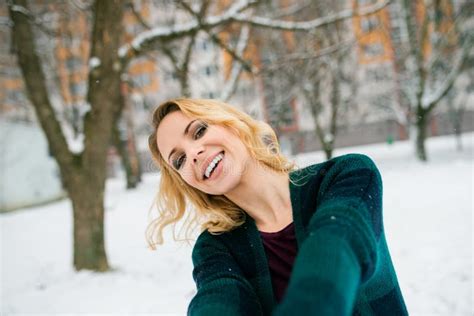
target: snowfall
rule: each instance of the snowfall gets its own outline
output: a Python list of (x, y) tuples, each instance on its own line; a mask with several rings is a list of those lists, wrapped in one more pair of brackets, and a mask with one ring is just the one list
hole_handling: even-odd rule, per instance
[[(164, 245), (153, 251), (148, 248), (143, 235), (148, 222), (148, 212), (157, 189), (160, 174), (147, 174), (138, 189), (126, 191), (122, 176), (108, 180), (106, 190), (105, 236), (108, 259), (112, 269), (106, 273), (96, 273), (88, 271), (75, 272), (72, 265), (72, 214), (70, 201), (65, 200), (39, 207), (24, 209), (0, 215), (1, 243), (1, 315), (139, 315), (185, 315), (188, 304), (195, 292), (191, 258), (192, 244), (174, 241), (169, 230)], [(384, 223), (388, 244), (410, 315), (473, 315), (473, 271), (472, 258), (474, 133), (463, 134), (464, 151), (457, 151), (453, 136), (431, 138), (427, 142), (429, 163), (420, 163), (414, 156), (412, 143), (407, 141), (338, 149), (336, 155), (354, 152), (368, 154), (380, 168), (384, 184)], [(324, 161), (322, 152), (313, 152), (292, 157), (301, 167)]]

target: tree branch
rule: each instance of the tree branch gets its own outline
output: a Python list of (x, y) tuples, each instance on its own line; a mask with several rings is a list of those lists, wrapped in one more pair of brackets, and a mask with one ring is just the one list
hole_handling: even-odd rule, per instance
[(439, 100), (447, 94), (453, 85), (460, 72), (462, 71), (464, 64), (473, 49), (474, 40), (472, 35), (468, 35), (461, 49), (459, 60), (444, 81), (435, 92), (430, 91), (424, 93), (422, 100), (422, 107), (426, 109), (427, 112), (431, 111)]
[(191, 57), (192, 52), (195, 42), (197, 33), (195, 33), (190, 39), (187, 47), (185, 53), (183, 62), (181, 67), (182, 77), (182, 95), (185, 96), (190, 97), (191, 95), (191, 91), (189, 85), (189, 80), (188, 76), (189, 70), (189, 64)]
[[(87, 101), (91, 106), (91, 110), (86, 116), (84, 120), (84, 132), (85, 136), (84, 153), (84, 165), (95, 165), (105, 164), (105, 159), (97, 162), (97, 157), (105, 157), (108, 143), (109, 143), (113, 127), (120, 115), (120, 102), (121, 94), (117, 92), (121, 89), (121, 81), (120, 76), (123, 72), (118, 56), (117, 52), (123, 32), (122, 20), (123, 16), (123, 5), (120, 0), (107, 1), (95, 1), (93, 9), (93, 18), (91, 38), (90, 56), (97, 59), (99, 66), (95, 67), (89, 71), (88, 78), (88, 84)], [(99, 175), (93, 175), (99, 177)]]
[(352, 46), (357, 43), (357, 39), (351, 39), (323, 48), (319, 50), (315, 54), (301, 53), (288, 54), (283, 58), (278, 59), (268, 66), (260, 68), (255, 74), (259, 75), (265, 72), (274, 71), (284, 66), (289, 63), (305, 61), (318, 59), (334, 53), (344, 49), (350, 48)]
[(226, 52), (235, 60), (239, 62), (242, 66), (244, 70), (250, 73), (254, 72), (253, 66), (243, 58), (242, 53), (244, 52), (240, 52), (240, 53), (233, 49), (225, 43), (215, 34), (209, 34), (211, 38), (212, 41), (218, 45)]
[(134, 5), (133, 0), (132, 0), (127, 3), (127, 6), (131, 9), (132, 13), (138, 21), (146, 30), (150, 30), (152, 27), (147, 23), (143, 17), (136, 9)]
[(363, 16), (375, 13), (386, 7), (392, 0), (382, 0), (375, 4), (359, 9), (347, 9), (337, 13), (324, 17), (314, 19), (309, 21), (299, 22), (280, 20), (276, 20), (269, 18), (248, 16), (244, 14), (237, 14), (231, 19), (234, 21), (245, 23), (255, 26), (280, 30), (291, 31), (310, 31), (320, 27), (356, 16)]
[[(439, 36), (440, 32), (438, 32), (438, 36), (432, 45), (434, 51), (436, 51), (435, 48), (439, 48), (441, 50), (449, 45), (448, 43), (453, 37), (457, 38), (456, 45), (460, 45), (461, 32), (459, 29), (459, 25), (463, 22), (467, 21), (471, 17), (469, 9), (461, 11), (455, 18), (453, 22), (449, 29), (443, 32), (443, 36)], [(445, 57), (440, 54), (432, 54), (429, 59), (429, 60), (426, 64), (426, 69), (431, 69), (434, 64), (445, 59)], [(474, 9), (474, 7), (470, 9)]]
[[(243, 26), (240, 33), (239, 40), (235, 51), (226, 44), (215, 34), (214, 34), (205, 28), (202, 29), (209, 35), (211, 39), (233, 57), (236, 62), (233, 62), (230, 77), (223, 89), (221, 96), (221, 99), (228, 101), (235, 92), (238, 84), (238, 80), (243, 69), (244, 69), (252, 74), (252, 66), (241, 57), (248, 43), (250, 27), (246, 26)], [(203, 5), (199, 12), (196, 12), (190, 5), (183, 1), (180, 1), (180, 5), (197, 19), (198, 23), (202, 25), (202, 21), (207, 7), (207, 2), (203, 4)]]
[[(242, 64), (244, 70), (248, 72), (252, 72), (252, 66), (239, 54), (235, 50), (231, 48), (215, 34), (205, 28), (204, 30), (210, 37), (212, 41), (218, 45), (225, 51), (230, 55), (231, 55), (234, 60), (236, 60)], [(184, 9), (197, 18), (200, 24), (202, 19), (202, 14), (194, 11), (186, 2), (180, 0), (180, 4)]]
[[(237, 88), (238, 80), (243, 69), (245, 67), (243, 63), (236, 61), (238, 62), (234, 62), (232, 67), (230, 77), (227, 83), (224, 87), (221, 97), (224, 101), (228, 101), (235, 92)], [(241, 30), (238, 43), (236, 49), (236, 55), (242, 55), (248, 44), (249, 35), (250, 27), (246, 25), (244, 25)]]
[(26, 8), (26, 0), (14, 0), (13, 5), (9, 5), (9, 12), (13, 25), (11, 34), (17, 49), (18, 62), (23, 75), (24, 80), (28, 97), (34, 107), (37, 116), (41, 126), (45, 133), (51, 152), (57, 160), (61, 169), (62, 176), (70, 168), (74, 166), (73, 162), (75, 156), (69, 151), (67, 142), (60, 125), (56, 117), (55, 112), (50, 101), (46, 84), (46, 79), (41, 66), (41, 61), (36, 53), (36, 49), (34, 41), (34, 35), (31, 28), (30, 19), (23, 11), (18, 9), (20, 7), (29, 12)]
[(195, 19), (189, 22), (172, 26), (173, 27), (157, 27), (147, 31), (143, 32), (135, 37), (132, 42), (122, 46), (119, 50), (119, 56), (121, 59), (123, 64), (127, 64), (134, 56), (142, 54), (148, 48), (158, 41), (162, 42), (184, 37), (192, 34), (204, 28), (210, 28), (227, 23), (231, 22), (233, 16), (255, 4), (258, 0), (240, 0), (229, 7), (225, 12), (218, 16), (212, 16), (207, 18), (201, 23)]
[(296, 14), (302, 11), (311, 5), (311, 0), (301, 0), (296, 3), (289, 6), (279, 11), (276, 15), (272, 16), (272, 19), (279, 19), (287, 16), (291, 16)]
[(413, 10), (411, 9), (412, 1), (408, 0), (403, 0), (402, 10), (403, 10), (404, 19), (408, 32), (408, 39), (407, 43), (409, 50), (409, 58), (411, 58), (414, 75), (415, 84), (414, 85), (415, 96), (409, 95), (409, 98), (415, 107), (420, 103), (426, 82), (426, 72), (424, 65), (423, 47), (428, 34), (428, 23), (429, 21), (428, 12), (425, 12), (422, 23), (420, 36), (418, 37), (416, 33), (416, 23), (413, 16)]
[(211, 16), (204, 19), (200, 24), (198, 20), (194, 20), (181, 24), (175, 25), (171, 27), (157, 27), (139, 34), (132, 42), (122, 46), (119, 50), (119, 56), (124, 64), (128, 63), (130, 59), (137, 55), (141, 54), (158, 41), (167, 41), (183, 37), (191, 34), (203, 29), (209, 29), (234, 22), (245, 23), (260, 27), (264, 27), (278, 30), (295, 31), (310, 31), (320, 27), (356, 16), (361, 16), (375, 13), (385, 8), (392, 0), (380, 0), (379, 3), (360, 9), (348, 9), (326, 17), (319, 18), (304, 22), (297, 22), (274, 20), (263, 17), (254, 17), (239, 13), (258, 3), (258, 0), (242, 0), (235, 3), (223, 13), (217, 16)]
[(33, 24), (37, 26), (39, 30), (40, 30), (47, 35), (53, 37), (58, 37), (58, 33), (55, 31), (44, 26), (42, 22), (38, 20), (32, 12), (26, 8), (26, 4), (22, 5), (16, 4), (18, 2), (11, 2), (15, 4), (13, 4), (9, 5), (9, 9), (13, 12), (16, 12), (22, 14), (28, 18)]

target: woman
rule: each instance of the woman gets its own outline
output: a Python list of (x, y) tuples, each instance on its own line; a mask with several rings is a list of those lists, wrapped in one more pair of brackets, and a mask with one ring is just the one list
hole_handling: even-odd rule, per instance
[[(188, 227), (199, 221), (204, 231), (199, 235), (193, 250), (193, 276), (198, 289), (188, 308), (188, 314), (193, 315), (407, 315), (406, 309), (386, 243), (382, 220), (382, 186), (380, 174), (372, 161), (367, 156), (352, 154), (339, 157), (298, 170), (280, 152), (275, 134), (267, 124), (255, 120), (227, 104), (213, 100), (175, 99), (160, 105), (153, 114), (154, 131), (149, 140), (150, 149), (161, 171), (161, 179), (157, 202), (160, 215), (149, 227), (147, 233), (150, 246), (162, 243), (162, 229), (186, 216)], [(195, 214), (186, 208), (188, 204), (193, 206)]]

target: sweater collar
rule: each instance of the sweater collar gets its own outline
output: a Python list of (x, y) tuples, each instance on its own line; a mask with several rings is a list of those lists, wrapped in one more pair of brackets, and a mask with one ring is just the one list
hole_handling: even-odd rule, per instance
[[(260, 234), (253, 218), (247, 215), (246, 220), (242, 227), (246, 233), (248, 251), (254, 255), (256, 259), (256, 272), (258, 277), (255, 285), (257, 293), (261, 300), (264, 311), (264, 314), (271, 314), (272, 309), (276, 306), (271, 280), (271, 277), (261, 235)], [(305, 231), (303, 221), (301, 214), (301, 196), (304, 186), (301, 182), (305, 175), (304, 169), (290, 172), (289, 177), (290, 178), (289, 185), (292, 209), (293, 219), (298, 248), (304, 239)]]

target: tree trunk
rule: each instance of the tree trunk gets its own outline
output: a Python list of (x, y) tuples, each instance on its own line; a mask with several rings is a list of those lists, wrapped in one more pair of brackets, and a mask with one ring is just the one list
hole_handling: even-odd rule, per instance
[(183, 73), (178, 76), (180, 85), (181, 87), (181, 95), (184, 97), (190, 97), (191, 93), (189, 84), (188, 80), (188, 76), (187, 73)]
[[(116, 118), (117, 122), (113, 128), (112, 136), (113, 142), (121, 158), (122, 165), (125, 171), (126, 177), (126, 188), (129, 189), (135, 188), (141, 180), (141, 168), (135, 143), (135, 138), (133, 122), (131, 115), (131, 108), (128, 102), (128, 98), (129, 94), (128, 90), (128, 86), (126, 82), (122, 82), (121, 85), (119, 106), (121, 110), (116, 114), (120, 116)], [(119, 127), (120, 123), (124, 123), (122, 125), (123, 131), (121, 131)]]
[(416, 120), (416, 154), (418, 158), (419, 159), (424, 162), (428, 161), (427, 160), (427, 157), (425, 145), (427, 126), (428, 118), (428, 114), (424, 113), (423, 115), (419, 113)]
[(332, 145), (324, 144), (324, 150), (327, 160), (330, 160), (331, 159), (333, 154), (333, 150)]
[(70, 189), (75, 191), (71, 196), (73, 207), (74, 229), (74, 247), (73, 262), (76, 269), (86, 269), (98, 271), (106, 271), (109, 269), (104, 243), (104, 208), (103, 204), (104, 186), (94, 186), (90, 187), (90, 183), (79, 183)]
[(456, 108), (454, 104), (455, 100), (454, 99), (454, 94), (451, 90), (446, 97), (447, 98), (446, 103), (448, 107), (448, 112), (451, 124), (453, 128), (456, 141), (456, 151), (462, 151), (463, 149), (461, 136), (462, 134), (462, 125), (465, 102), (461, 101), (459, 104), (459, 108)]
[[(87, 100), (91, 105), (91, 110), (86, 117), (84, 123), (85, 143), (83, 156), (81, 177), (85, 180), (83, 184), (85, 188), (80, 191), (84, 196), (70, 192), (73, 204), (78, 209), (74, 209), (74, 219), (78, 221), (74, 225), (74, 248), (78, 253), (74, 261), (76, 269), (91, 269), (99, 271), (104, 271), (108, 269), (103, 237), (104, 211), (103, 203), (106, 177), (106, 162), (108, 150), (112, 140), (112, 133), (123, 108), (120, 106), (121, 98), (121, 81), (120, 77), (123, 70), (118, 55), (122, 33), (123, 2), (119, 0), (98, 0), (94, 2), (93, 9), (94, 22), (92, 32), (92, 42), (90, 56), (100, 59), (100, 65), (89, 72)], [(86, 258), (80, 258), (83, 254)]]
[(341, 92), (340, 87), (342, 79), (341, 69), (343, 61), (341, 57), (337, 51), (337, 63), (334, 68), (330, 74), (332, 77), (331, 81), (332, 83), (331, 101), (330, 105), (331, 109), (330, 132), (330, 140), (325, 139), (325, 145), (327, 148), (326, 152), (327, 160), (332, 158), (337, 130), (338, 112), (341, 101)]
[(127, 189), (135, 188), (138, 184), (139, 180), (137, 176), (138, 171), (137, 168), (133, 168), (131, 160), (131, 154), (128, 149), (128, 137), (122, 137), (121, 132), (116, 124), (113, 131), (113, 143), (119, 154), (121, 159), (122, 165), (125, 171), (127, 184), (126, 185)]
[(451, 120), (455, 134), (456, 142), (456, 150), (460, 152), (461, 151), (463, 150), (462, 139), (462, 129), (463, 109), (457, 109), (452, 108), (450, 111)]
[[(331, 159), (332, 157), (334, 148), (332, 135), (330, 136), (325, 133), (322, 127), (319, 122), (318, 117), (314, 118), (315, 127), (315, 131), (317, 136), (320, 141), (322, 148), (325, 153), (327, 160)], [(313, 115), (316, 115), (315, 111), (313, 111)], [(332, 138), (328, 140), (329, 136), (330, 137)]]
[(455, 134), (456, 142), (456, 149), (457, 151), (461, 151), (463, 150), (462, 139), (462, 123), (463, 109), (459, 109), (451, 108), (450, 111), (451, 120)]
[(77, 270), (84, 269), (106, 271), (108, 267), (103, 235), (104, 213), (103, 201), (106, 175), (106, 163), (107, 151), (111, 138), (112, 128), (119, 116), (120, 81), (121, 65), (117, 54), (122, 33), (123, 4), (120, 0), (95, 1), (93, 5), (93, 27), (91, 56), (100, 59), (100, 65), (89, 72), (88, 100), (91, 105), (91, 111), (85, 116), (84, 129), (85, 136), (84, 151), (80, 154), (73, 154), (69, 151), (67, 143), (50, 101), (50, 96), (46, 87), (46, 81), (36, 49), (34, 37), (29, 20), (26, 0), (16, 0), (9, 7), (9, 13), (13, 23), (12, 35), (20, 68), (22, 72), (28, 96), (35, 109), (39, 121), (48, 141), (48, 145), (59, 166), (61, 177), (73, 205), (74, 223), (74, 265)]
[(130, 111), (127, 119), (128, 141), (128, 148), (130, 163), (134, 177), (135, 177), (138, 185), (142, 180), (142, 169), (141, 162), (138, 149), (136, 143), (135, 131), (132, 117)]
[(461, 130), (461, 126), (457, 126), (459, 127), (455, 129), (456, 145), (456, 150), (459, 152), (463, 151), (462, 136)]

